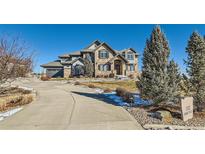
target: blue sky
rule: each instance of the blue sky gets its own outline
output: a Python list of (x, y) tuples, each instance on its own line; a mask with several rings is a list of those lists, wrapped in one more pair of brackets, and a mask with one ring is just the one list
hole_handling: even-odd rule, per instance
[[(107, 43), (116, 50), (120, 50), (126, 48), (131, 47), (137, 50), (141, 56), (140, 55), (139, 68), (141, 69), (142, 64), (141, 60), (146, 39), (150, 37), (150, 33), (155, 25), (133, 24), (129, 24), (101, 25), (103, 24), (95, 25), (74, 25), (76, 24), (68, 25), (63, 25), (59, 24), (55, 25), (39, 25), (36, 24), (32, 25), (0, 25), (0, 33), (7, 33), (13, 35), (18, 35), (27, 42), (32, 49), (36, 51), (36, 61), (35, 72), (40, 72), (40, 64), (46, 63), (55, 60), (59, 54), (67, 53), (84, 48), (93, 41), (97, 39)], [(162, 29), (165, 33), (170, 44), (171, 52), (170, 59), (174, 59), (179, 65), (182, 72), (185, 72), (185, 67), (183, 59), (186, 59), (185, 47), (187, 46), (187, 41), (193, 31), (197, 30), (201, 35), (205, 35), (205, 25), (174, 25), (170, 24), (168, 25), (160, 25)]]

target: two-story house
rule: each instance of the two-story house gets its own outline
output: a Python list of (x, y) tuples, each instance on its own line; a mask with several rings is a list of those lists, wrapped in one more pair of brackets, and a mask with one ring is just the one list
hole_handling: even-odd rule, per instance
[(83, 49), (78, 51), (72, 52), (65, 54), (59, 56), (59, 60), (54, 61), (46, 64), (40, 65), (42, 66), (44, 70), (44, 74), (45, 74), (50, 77), (64, 77), (64, 78), (77, 76), (79, 75), (83, 75), (83, 71), (79, 72), (79, 71), (80, 70), (76, 68), (82, 67), (83, 69), (84, 63), (84, 59), (89, 57), (90, 61), (92, 61), (94, 69), (94, 73), (93, 76), (96, 77), (106, 77), (120, 75), (137, 77), (139, 73), (138, 68), (138, 53), (132, 48), (125, 49), (120, 51), (112, 49), (107, 43), (96, 40), (92, 43)]

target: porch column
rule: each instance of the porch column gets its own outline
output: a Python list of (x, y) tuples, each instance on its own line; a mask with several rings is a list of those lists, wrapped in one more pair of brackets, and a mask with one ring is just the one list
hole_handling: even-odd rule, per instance
[(122, 65), (122, 75), (126, 76), (126, 71), (125, 73), (126, 69), (126, 64), (124, 63), (122, 63), (121, 67)]

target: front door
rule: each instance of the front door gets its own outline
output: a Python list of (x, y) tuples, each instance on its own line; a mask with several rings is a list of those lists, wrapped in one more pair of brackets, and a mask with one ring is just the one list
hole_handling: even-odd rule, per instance
[(121, 69), (121, 62), (118, 60), (116, 60), (115, 63), (115, 70), (117, 75), (121, 75), (122, 74)]

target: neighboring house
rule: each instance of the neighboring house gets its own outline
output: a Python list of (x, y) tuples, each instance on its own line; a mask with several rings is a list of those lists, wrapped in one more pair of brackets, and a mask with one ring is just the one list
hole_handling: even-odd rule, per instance
[(44, 74), (45, 74), (50, 77), (64, 77), (64, 78), (76, 76), (81, 75), (83, 75), (84, 72), (82, 70), (84, 67), (84, 59), (86, 58), (92, 61), (94, 68), (94, 72), (93, 77), (106, 77), (120, 75), (137, 77), (139, 73), (138, 68), (138, 53), (132, 48), (130, 48), (119, 51), (113, 49), (106, 43), (105, 42), (101, 43), (100, 41), (96, 40), (84, 49), (59, 56), (59, 60), (54, 61), (40, 66), (44, 68)]

